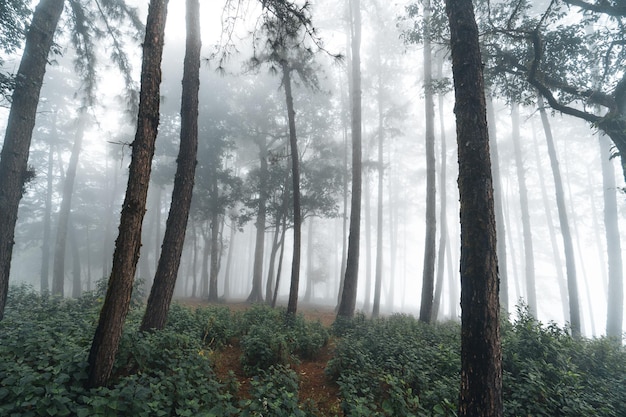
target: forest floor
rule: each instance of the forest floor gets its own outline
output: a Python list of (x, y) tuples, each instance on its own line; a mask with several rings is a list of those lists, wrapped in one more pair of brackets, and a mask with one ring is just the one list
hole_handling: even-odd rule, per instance
[[(292, 366), (294, 370), (299, 376), (300, 382), (299, 393), (301, 405), (308, 400), (312, 400), (321, 414), (326, 416), (341, 415), (341, 403), (338, 386), (326, 376), (325, 369), (328, 361), (333, 357), (335, 344), (332, 336), (328, 343), (313, 360), (301, 360), (296, 364)], [(241, 362), (241, 348), (235, 340), (232, 345), (218, 351), (214, 356), (216, 373), (220, 381), (227, 381), (230, 371), (234, 374), (240, 385), (239, 398), (248, 398), (248, 391), (250, 378), (245, 375)], [(308, 321), (320, 321), (324, 327), (330, 328), (336, 317), (333, 307), (323, 307), (300, 304), (298, 311)], [(178, 302), (189, 307), (226, 306), (233, 312), (240, 311), (250, 308), (251, 304), (243, 302), (214, 304), (198, 299), (179, 299)]]

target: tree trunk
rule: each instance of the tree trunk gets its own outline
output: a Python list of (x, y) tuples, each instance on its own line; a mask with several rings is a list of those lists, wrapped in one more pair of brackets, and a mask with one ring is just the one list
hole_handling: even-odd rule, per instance
[(512, 137), (514, 148), (516, 166), (519, 189), (523, 233), (526, 287), (526, 293), (529, 312), (533, 317), (537, 318), (537, 307), (535, 281), (534, 255), (532, 234), (528, 203), (528, 191), (527, 191), (520, 139), (519, 114), (519, 105), (513, 102), (511, 106), (512, 118)]
[[(278, 291), (282, 272), (282, 264), (284, 252), (285, 244), (285, 238), (287, 227), (287, 215), (284, 215), (282, 222), (282, 229), (280, 241), (279, 246), (280, 244), (280, 251), (279, 255), (278, 266), (276, 276), (276, 282), (272, 299), (271, 307), (275, 308), (277, 300)], [(287, 199), (284, 200), (287, 201)]]
[(337, 313), (338, 317), (350, 318), (354, 316), (356, 304), (358, 277), (360, 234), (361, 200), (361, 187), (362, 183), (361, 170), (361, 135), (362, 131), (361, 120), (361, 82), (360, 63), (361, 19), (360, 0), (350, 0), (352, 40), (351, 46), (352, 58), (352, 184), (351, 207), (348, 247), (346, 269), (342, 294)]
[(574, 252), (573, 245), (565, 203), (562, 180), (551, 130), (543, 102), (543, 98), (538, 95), (538, 104), (542, 122), (544, 128), (555, 186), (558, 214), (559, 212), (559, 221), (564, 247), (564, 252), (566, 264), (568, 293), (569, 299), (570, 323), (572, 335), (576, 337), (580, 336), (581, 330), (580, 312), (578, 290)]
[(509, 309), (508, 268), (507, 261), (506, 238), (506, 229), (504, 216), (502, 186), (500, 176), (500, 169), (496, 127), (497, 123), (493, 106), (493, 101), (490, 96), (487, 100), (487, 112), (490, 142), (490, 155), (492, 163), (492, 169), (494, 196), (494, 205), (496, 220), (497, 241), (500, 284), (500, 301), (503, 312), (508, 313)]
[(569, 312), (568, 295), (566, 285), (566, 280), (563, 271), (563, 267), (559, 248), (557, 243), (556, 234), (551, 212), (552, 205), (548, 199), (543, 172), (540, 162), (540, 156), (536, 136), (534, 133), (534, 126), (533, 128), (533, 136), (535, 151), (535, 155), (537, 167), (537, 175), (539, 180), (544, 208), (550, 239), (554, 264), (556, 270), (559, 289), (561, 298), (564, 321), (567, 321), (569, 317)]
[[(365, 280), (364, 291), (365, 295), (364, 299), (363, 310), (367, 311), (370, 309), (372, 276), (372, 235), (371, 231), (372, 227), (371, 216), (371, 196), (370, 177), (371, 173), (368, 168), (363, 174), (365, 178), (363, 185), (363, 201), (365, 241)], [(369, 160), (369, 146), (367, 146), (365, 154), (365, 160)]]
[(54, 34), (63, 10), (64, 0), (41, 0), (35, 10), (26, 35), (24, 52), (15, 78), (16, 83), (12, 96), (12, 102), (7, 124), (4, 142), (0, 156), (0, 320), (2, 320), (8, 291), (12, 253), (19, 203), (22, 197), (25, 185), (32, 175), (27, 168), (29, 152), (42, 83)]
[(267, 153), (267, 146), (263, 139), (259, 139), (264, 142), (258, 142), (259, 148), (260, 169), (259, 176), (259, 196), (258, 211), (256, 223), (256, 231), (254, 255), (252, 290), (246, 301), (253, 303), (258, 302), (262, 302), (263, 298), (263, 290), (262, 286), (263, 276), (264, 248), (265, 239), (266, 217), (267, 187), (268, 172)]
[(310, 302), (313, 296), (313, 287), (314, 283), (313, 274), (314, 274), (313, 261), (314, 250), (313, 229), (314, 223), (313, 218), (308, 218), (307, 239), (307, 243), (306, 270), (307, 284), (305, 292), (304, 299), (306, 302)]
[(53, 182), (52, 178), (53, 174), (53, 165), (54, 161), (53, 154), (53, 146), (49, 144), (47, 175), (47, 182), (45, 203), (43, 224), (42, 255), (40, 279), (40, 287), (41, 293), (45, 293), (49, 291), (50, 248), (51, 244), (51, 218), (52, 206)]
[(167, 13), (167, 0), (150, 0), (143, 49), (140, 101), (136, 135), (132, 145), (132, 154), (125, 200), (122, 209), (118, 237), (115, 248), (112, 271), (109, 280), (107, 292), (101, 311), (88, 359), (88, 378), (86, 383), (87, 387), (97, 387), (105, 385), (109, 379), (122, 333), (124, 321), (129, 309), (135, 271), (140, 252), (142, 223), (145, 212), (146, 201), (152, 161), (159, 120), (161, 69), (165, 22)]
[(600, 135), (599, 141), (601, 150), (604, 206), (604, 222), (607, 246), (608, 266), (608, 290), (606, 336), (621, 340), (623, 328), (623, 304), (624, 300), (622, 259), (616, 195), (616, 185), (614, 169), (610, 157), (610, 141), (605, 135)]
[[(440, 224), (439, 231), (439, 241), (437, 257), (437, 268), (436, 283), (432, 315), (432, 321), (436, 321), (439, 317), (444, 279), (446, 249), (446, 245), (448, 240), (447, 219), (447, 190), (446, 186), (447, 178), (447, 152), (443, 106), (443, 94), (438, 94), (438, 103), (441, 141), (440, 156), (441, 161), (439, 167), (440, 210), (439, 219)], [(442, 77), (443, 56), (438, 56), (437, 63), (438, 77)]]
[(193, 191), (198, 143), (198, 101), (201, 40), (200, 33), (199, 0), (186, 0), (186, 31), (187, 35), (182, 84), (180, 144), (171, 202), (161, 252), (154, 280), (140, 328), (141, 331), (164, 328), (177, 277), (187, 226)]
[(422, 283), (422, 289), (419, 320), (426, 323), (430, 322), (432, 318), (434, 287), (434, 275), (436, 248), (436, 183), (434, 138), (434, 104), (432, 86), (432, 54), (430, 38), (430, 0), (425, 0), (424, 5), (424, 83), (425, 105), (425, 129), (426, 167), (426, 212), (425, 216), (426, 224), (424, 257)]
[(458, 412), (459, 417), (499, 417), (503, 415), (500, 329), (497, 248), (488, 134), (481, 56), (478, 39), (478, 32), (471, 0), (446, 0), (446, 10), (450, 24), (452, 60), (455, 92), (455, 111), (457, 122), (457, 139), (458, 145), (461, 240), (461, 260), (460, 264), (462, 321), (461, 336), (461, 385)]
[(72, 283), (72, 298), (77, 298), (81, 297), (82, 293), (82, 287), (81, 266), (77, 232), (76, 225), (72, 225), (71, 230), (70, 238), (70, 242), (72, 250), (72, 255), (73, 269), (72, 274), (73, 278)]
[(380, 306), (382, 279), (383, 261), (383, 200), (384, 168), (383, 149), (384, 151), (384, 131), (382, 83), (383, 79), (381, 66), (380, 49), (380, 45), (377, 45), (379, 74), (378, 75), (378, 95), (377, 99), (378, 109), (378, 178), (377, 201), (376, 253), (374, 296), (372, 317), (378, 317), (380, 312)]
[(297, 308), (299, 284), (301, 249), (301, 220), (300, 187), (300, 176), (299, 157), (295, 121), (295, 113), (291, 88), (291, 79), (290, 75), (291, 69), (286, 63), (283, 63), (283, 85), (285, 90), (288, 118), (292, 168), (293, 218), (294, 237), (290, 292), (287, 309), (287, 314), (295, 315)]
[(211, 244), (210, 267), (209, 281), (208, 298), (209, 302), (215, 302), (219, 300), (218, 291), (218, 277), (221, 254), (220, 233), (220, 227), (221, 223), (219, 214), (216, 210), (212, 215), (211, 226)]
[(71, 209), (72, 199), (79, 157), (85, 132), (86, 118), (85, 110), (81, 108), (77, 124), (77, 129), (69, 163), (65, 177), (62, 200), (59, 213), (54, 254), (52, 288), (52, 294), (58, 296), (64, 297), (65, 269), (65, 262), (70, 213)]

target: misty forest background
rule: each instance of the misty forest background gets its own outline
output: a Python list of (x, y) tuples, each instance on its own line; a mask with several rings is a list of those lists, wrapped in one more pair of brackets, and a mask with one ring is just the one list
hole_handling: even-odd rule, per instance
[[(424, 43), (421, 6), (372, 0), (362, 2), (362, 82), (363, 180), (361, 242), (357, 309), (369, 314), (374, 306), (376, 277), (380, 278), (380, 311), (418, 313), (425, 279), (433, 280), (436, 319), (460, 317), (458, 188), (451, 69), (448, 46), (435, 35)], [(262, 44), (258, 21), (260, 7), (250, 2), (237, 21), (218, 5), (201, 4), (203, 42), (200, 82), (199, 141), (194, 196), (174, 296), (219, 300), (271, 301), (278, 278), (278, 304), (286, 304), (293, 249), (290, 206), (291, 172), (287, 114), (280, 68), (258, 59)], [(66, 297), (78, 297), (109, 276), (135, 127), (140, 47), (131, 27), (114, 27), (119, 45), (113, 45), (105, 32), (95, 37), (92, 70), (72, 45), (72, 14), (62, 17), (41, 94), (29, 160), (33, 174), (20, 205), (11, 272), (11, 284), (23, 283)], [(563, 324), (570, 322), (566, 265), (554, 179), (545, 129), (551, 129), (574, 256), (583, 335), (606, 335), (607, 315), (624, 308), (609, 305), (609, 250), (621, 257), (619, 244), (607, 247), (607, 216), (617, 212), (609, 231), (624, 230), (626, 217), (620, 161), (609, 139), (586, 121), (549, 109), (543, 115), (535, 95), (512, 74), (492, 78), (489, 118), (496, 197), (499, 208), (500, 278), (509, 284), (501, 305), (514, 314), (516, 304), (522, 299), (538, 319)], [(316, 39), (323, 40), (323, 48), (306, 59), (304, 71), (294, 77), (293, 90), (300, 156), (303, 224), (300, 300), (309, 303), (336, 306), (345, 266), (350, 195), (350, 38), (344, 3), (317, 1), (312, 10)], [(148, 294), (159, 257), (170, 202), (180, 135), (180, 102), (184, 38), (184, 6), (170, 3), (162, 65), (161, 120), (152, 169), (137, 275)], [(577, 7), (564, 5), (546, 26), (572, 55), (572, 61), (579, 59), (578, 45), (566, 44), (566, 30), (609, 35), (617, 23), (608, 18), (592, 21)], [(128, 53), (129, 73), (120, 74), (111, 56), (120, 45)], [(20, 58), (19, 48), (3, 56), (3, 72), (14, 73)], [(254, 240), (260, 223), (259, 199), (267, 197), (263, 241)], [(263, 256), (262, 284), (253, 286), (255, 251)], [(536, 1), (523, 12), (527, 18), (539, 17), (549, 2)], [(589, 74), (603, 70), (585, 67), (587, 61), (563, 62), (563, 71), (577, 68)], [(425, 114), (426, 91), (430, 91), (435, 110)], [(610, 60), (620, 62), (623, 47), (615, 45)], [(434, 142), (428, 142), (427, 118), (431, 116)], [(5, 99), (0, 123), (5, 122), (10, 100)], [(615, 85), (622, 70), (604, 76)], [(436, 190), (436, 199), (428, 201), (429, 186)], [(145, 14), (144, 5), (138, 4), (140, 17)], [(426, 159), (435, 158), (431, 171)]]

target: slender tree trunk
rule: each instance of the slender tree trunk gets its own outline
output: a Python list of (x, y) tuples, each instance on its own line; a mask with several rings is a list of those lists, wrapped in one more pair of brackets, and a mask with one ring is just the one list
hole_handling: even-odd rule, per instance
[(348, 184), (349, 180), (348, 159), (348, 132), (347, 121), (345, 117), (342, 117), (343, 127), (344, 156), (343, 163), (344, 174), (342, 184), (343, 209), (342, 222), (342, 250), (341, 267), (339, 283), (339, 290), (337, 294), (337, 306), (338, 308), (343, 292), (344, 281), (347, 264), (348, 227)]
[[(443, 95), (438, 93), (438, 102), (441, 145), (440, 145), (439, 186), (440, 192), (439, 237), (439, 241), (437, 257), (437, 270), (435, 291), (432, 315), (432, 321), (436, 321), (439, 318), (441, 298), (444, 280), (445, 261), (446, 251), (446, 243), (448, 239), (447, 220), (447, 190), (446, 186), (447, 178), (447, 153), (443, 106)], [(442, 76), (443, 57), (439, 56), (437, 60), (438, 77)]]
[(384, 147), (384, 131), (382, 81), (383, 82), (382, 71), (380, 67), (382, 65), (380, 57), (380, 45), (378, 45), (378, 59), (379, 63), (378, 84), (378, 95), (377, 99), (378, 103), (378, 177), (377, 210), (377, 221), (376, 234), (377, 238), (376, 245), (375, 285), (374, 288), (374, 300), (372, 313), (373, 317), (378, 317), (380, 312), (380, 306), (382, 279), (383, 261), (383, 205), (384, 163), (383, 155)]
[(454, 78), (459, 170), (458, 180), (461, 208), (461, 260), (460, 264), (462, 320), (461, 337), (461, 385), (458, 412), (459, 417), (499, 417), (503, 416), (500, 328), (500, 314), (495, 220), (487, 122), (481, 56), (478, 39), (478, 32), (471, 0), (446, 0), (446, 10), (450, 24), (453, 73)]
[(73, 269), (72, 274), (73, 278), (72, 283), (72, 297), (77, 298), (81, 297), (82, 293), (82, 287), (81, 266), (79, 249), (77, 231), (75, 225), (72, 225), (71, 230), (70, 239), (70, 243), (72, 250), (72, 255)]
[[(264, 251), (266, 219), (267, 183), (268, 174), (267, 153), (267, 145), (263, 142), (259, 142), (259, 157), (260, 161), (259, 184), (259, 194), (258, 211), (256, 223), (256, 233), (254, 255), (252, 289), (250, 294), (247, 299), (247, 302), (261, 302), (263, 299), (263, 290), (262, 286), (263, 274)], [(259, 140), (264, 141), (264, 139)]]
[(167, 13), (167, 0), (150, 0), (143, 50), (140, 101), (136, 135), (132, 145), (132, 152), (127, 189), (120, 220), (119, 233), (114, 253), (112, 270), (105, 299), (101, 311), (88, 359), (88, 375), (86, 386), (97, 387), (105, 385), (110, 377), (122, 332), (125, 319), (129, 309), (135, 271), (140, 252), (142, 223), (145, 212), (146, 201), (152, 161), (159, 120), (161, 69), (165, 22)]
[(310, 302), (313, 296), (313, 287), (314, 283), (313, 276), (314, 272), (313, 263), (314, 243), (313, 238), (313, 218), (310, 217), (308, 220), (307, 237), (307, 242), (306, 249), (307, 247), (306, 268), (307, 284), (304, 299), (306, 302)]
[(232, 263), (234, 251), (235, 243), (236, 227), (233, 221), (231, 221), (230, 230), (230, 237), (228, 243), (228, 250), (227, 261), (225, 269), (224, 280), (224, 293), (223, 295), (224, 299), (229, 299), (231, 295), (231, 282), (233, 274), (232, 273)]
[(533, 126), (533, 136), (535, 151), (535, 155), (537, 167), (537, 175), (539, 179), (546, 220), (550, 237), (550, 241), (552, 249), (554, 264), (557, 274), (558, 283), (562, 304), (563, 315), (565, 322), (569, 317), (569, 313), (568, 294), (566, 284), (566, 279), (563, 272), (563, 268), (560, 250), (557, 243), (556, 234), (551, 212), (552, 206), (548, 199), (542, 167), (540, 161), (540, 155), (536, 136), (534, 133), (535, 130)]
[(63, 195), (59, 215), (54, 254), (52, 289), (52, 294), (58, 296), (64, 297), (65, 269), (65, 261), (66, 255), (67, 239), (73, 192), (81, 149), (84, 136), (86, 121), (86, 115), (84, 109), (81, 109), (77, 123), (77, 129), (70, 159), (65, 177), (63, 188)]
[[(365, 286), (364, 290), (365, 294), (363, 308), (363, 310), (370, 311), (372, 279), (372, 244), (371, 197), (371, 184), (370, 179), (371, 171), (367, 170), (362, 174), (365, 178), (363, 185), (363, 202), (365, 238)], [(369, 161), (369, 146), (367, 146), (365, 159)]]
[(285, 244), (285, 238), (287, 227), (287, 217), (285, 214), (282, 221), (282, 229), (280, 241), (279, 246), (280, 244), (280, 251), (279, 255), (278, 266), (276, 274), (276, 284), (274, 288), (274, 292), (271, 305), (274, 309), (276, 305), (278, 292), (279, 288), (280, 280), (282, 273), (282, 264), (284, 252)]
[(53, 147), (50, 143), (49, 147), (48, 158), (46, 195), (44, 212), (43, 227), (42, 252), (42, 258), (40, 280), (40, 289), (42, 293), (49, 292), (50, 249), (51, 243), (51, 222), (53, 183), (53, 165), (54, 161), (53, 154)]
[(219, 213), (217, 211), (212, 214), (211, 227), (211, 245), (210, 266), (210, 270), (208, 294), (208, 300), (211, 302), (215, 302), (219, 300), (218, 291), (218, 279), (220, 260), (221, 247), (219, 239), (220, 233), (220, 226), (221, 222)]
[(608, 337), (616, 338), (621, 340), (623, 328), (624, 293), (623, 284), (623, 269), (621, 251), (621, 244), (618, 217), (616, 194), (616, 185), (614, 169), (610, 157), (610, 139), (604, 135), (599, 138), (601, 151), (604, 206), (604, 222), (607, 246), (608, 268), (608, 292), (606, 333)]
[(431, 321), (432, 317), (434, 286), (434, 275), (436, 248), (436, 189), (434, 119), (434, 104), (432, 86), (432, 54), (430, 38), (430, 0), (425, 0), (424, 5), (424, 82), (425, 104), (425, 121), (426, 129), (425, 133), (426, 155), (426, 213), (425, 217), (426, 225), (424, 257), (422, 283), (422, 290), (419, 320), (427, 323)]
[(490, 144), (490, 155), (492, 163), (492, 170), (494, 194), (494, 206), (496, 219), (497, 241), (500, 284), (500, 302), (505, 315), (509, 312), (508, 268), (507, 261), (506, 238), (506, 229), (504, 216), (502, 187), (501, 183), (499, 158), (496, 125), (497, 126), (492, 97), (487, 97), (487, 112), (489, 128)]
[(351, 209), (347, 259), (343, 290), (337, 313), (338, 317), (350, 318), (354, 316), (356, 304), (358, 277), (360, 234), (361, 196), (361, 187), (362, 183), (361, 172), (361, 135), (362, 131), (361, 120), (361, 82), (360, 63), (361, 19), (360, 0), (350, 0), (352, 40), (351, 46), (352, 58), (352, 183)]
[(0, 321), (3, 317), (9, 284), (10, 268), (19, 203), (24, 191), (24, 185), (29, 181), (31, 174), (27, 168), (30, 144), (35, 123), (36, 113), (49, 53), (65, 0), (41, 0), (35, 10), (26, 35), (24, 52), (16, 76), (16, 84), (12, 97), (12, 102), (0, 158)]
[(573, 245), (565, 203), (562, 180), (551, 130), (543, 102), (543, 99), (539, 94), (538, 99), (538, 104), (542, 122), (544, 128), (555, 186), (558, 214), (559, 212), (559, 222), (563, 240), (566, 265), (569, 302), (570, 320), (570, 324), (573, 336), (578, 337), (581, 333), (580, 311), (578, 290), (574, 252)]
[(294, 234), (293, 251), (290, 292), (287, 309), (287, 314), (295, 315), (297, 308), (300, 270), (301, 248), (301, 221), (300, 186), (300, 171), (295, 120), (295, 113), (291, 88), (291, 78), (290, 74), (291, 70), (287, 63), (283, 63), (283, 84), (285, 91), (288, 117), (292, 170), (293, 213), (293, 222)]
[(529, 312), (533, 317), (537, 318), (537, 307), (535, 281), (534, 255), (532, 234), (528, 203), (528, 194), (525, 177), (520, 139), (519, 114), (519, 105), (513, 102), (511, 106), (512, 118), (512, 136), (515, 154), (515, 159), (519, 189), (523, 231), (525, 270), (527, 297)]
[(268, 271), (265, 290), (265, 303), (271, 305), (272, 300), (273, 296), (274, 280), (276, 258), (279, 248), (279, 240), (281, 233), (280, 225), (281, 219), (284, 214), (282, 212), (277, 220), (272, 240), (272, 244), (270, 254), (269, 266)]

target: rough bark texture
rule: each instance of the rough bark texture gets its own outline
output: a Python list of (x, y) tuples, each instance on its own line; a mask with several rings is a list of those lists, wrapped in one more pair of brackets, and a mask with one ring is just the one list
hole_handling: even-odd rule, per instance
[(455, 111), (457, 123), (457, 130), (461, 232), (461, 260), (460, 264), (462, 317), (461, 380), (458, 415), (462, 417), (499, 417), (503, 415), (502, 392), (502, 379), (497, 266), (495, 222), (483, 75), (477, 28), (471, 0), (446, 0), (446, 9), (451, 29), (451, 46), (455, 93)]
[[(200, 35), (199, 0), (186, 0), (187, 34), (183, 73), (181, 107), (181, 120), (180, 145), (170, 207), (160, 257), (140, 330), (162, 329), (165, 325), (179, 269), (193, 192), (198, 142), (198, 101), (201, 40)], [(214, 229), (219, 226), (214, 224)]]
[(32, 21), (26, 34), (24, 51), (16, 77), (16, 84), (12, 97), (12, 104), (8, 119), (5, 137), (0, 157), (0, 321), (3, 317), (9, 283), (10, 270), (15, 228), (19, 204), (23, 194), (24, 187), (29, 178), (27, 170), (29, 151), (39, 98), (53, 37), (63, 9), (64, 0), (41, 0), (34, 12)]
[(125, 319), (129, 309), (135, 271), (140, 252), (142, 223), (145, 212), (146, 201), (155, 141), (159, 122), (161, 63), (164, 39), (164, 31), (167, 12), (167, 0), (150, 0), (143, 49), (140, 101), (136, 135), (132, 145), (132, 153), (126, 194), (122, 209), (118, 236), (113, 257), (113, 264), (106, 295), (88, 358), (88, 378), (86, 383), (88, 387), (96, 387), (105, 385), (109, 379), (119, 344)]
[(607, 246), (608, 266), (608, 291), (607, 314), (606, 333), (608, 337), (613, 337), (621, 340), (623, 328), (623, 303), (624, 299), (622, 258), (616, 194), (616, 185), (614, 169), (610, 159), (610, 140), (602, 134), (599, 139), (601, 148), (604, 206), (604, 222)]
[(352, 60), (352, 188), (350, 220), (346, 268), (340, 302), (337, 313), (339, 317), (349, 318), (354, 316), (357, 292), (360, 239), (361, 195), (362, 178), (361, 173), (361, 136), (362, 132), (361, 119), (361, 84), (360, 61), (361, 21), (360, 0), (350, 0), (352, 20), (352, 42), (351, 46)]
[(287, 109), (288, 114), (289, 134), (292, 168), (292, 177), (294, 236), (292, 265), (290, 289), (287, 310), (287, 314), (291, 314), (295, 315), (297, 308), (299, 284), (301, 251), (301, 226), (300, 177), (299, 156), (298, 151), (295, 121), (295, 113), (291, 85), (290, 68), (285, 62), (283, 65), (283, 83), (285, 90)]
[(432, 86), (432, 55), (429, 30), (430, 8), (430, 1), (427, 0), (424, 5), (424, 82), (425, 104), (425, 129), (426, 167), (426, 226), (423, 270), (422, 281), (422, 288), (419, 320), (427, 323), (431, 321), (433, 308), (434, 284), (434, 275), (436, 248), (436, 192), (435, 151), (434, 118), (434, 104)]
[(543, 99), (539, 95), (538, 102), (542, 123), (546, 137), (547, 146), (555, 185), (555, 190), (557, 206), (559, 217), (559, 223), (563, 240), (566, 265), (569, 306), (570, 317), (569, 317), (572, 335), (578, 337), (581, 333), (581, 325), (579, 301), (576, 269), (572, 238), (565, 203), (565, 199), (562, 181), (556, 151), (552, 134), (545, 109), (543, 105)]
[(62, 201), (60, 206), (54, 253), (52, 289), (52, 294), (58, 296), (64, 297), (65, 269), (65, 263), (69, 222), (74, 187), (80, 154), (85, 131), (86, 117), (84, 110), (81, 110), (78, 121), (78, 125), (63, 187)]

